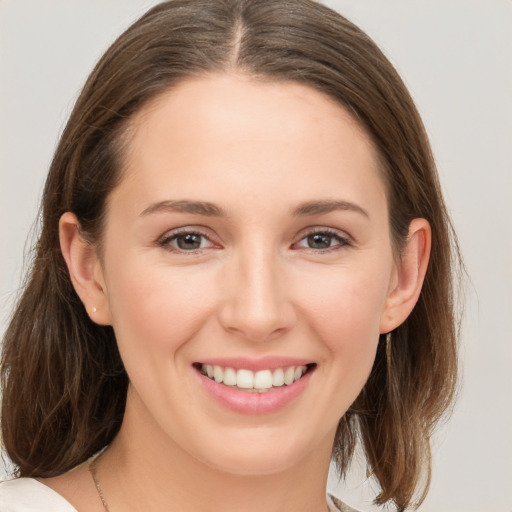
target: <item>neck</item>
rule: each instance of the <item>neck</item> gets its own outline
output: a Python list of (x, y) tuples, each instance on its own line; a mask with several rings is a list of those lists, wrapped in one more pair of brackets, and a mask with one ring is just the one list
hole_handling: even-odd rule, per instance
[(285, 511), (306, 512), (327, 510), (325, 494), (334, 432), (297, 464), (267, 474), (253, 475), (233, 474), (212, 467), (193, 457), (178, 445), (149, 417), (142, 422), (140, 412), (127, 408), (125, 419), (118, 435), (98, 463), (98, 474), (110, 512), (138, 510), (142, 507), (149, 512), (169, 511), (169, 504), (173, 504), (173, 509), (185, 512), (211, 512), (213, 502), (216, 509), (225, 512), (261, 512), (281, 512)]

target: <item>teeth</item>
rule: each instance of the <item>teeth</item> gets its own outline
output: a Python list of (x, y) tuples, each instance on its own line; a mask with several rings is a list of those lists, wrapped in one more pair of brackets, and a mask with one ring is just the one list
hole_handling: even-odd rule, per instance
[(272, 378), (272, 386), (275, 387), (279, 387), (284, 385), (284, 373), (283, 369), (279, 368), (274, 371)]
[(293, 383), (294, 382), (295, 374), (295, 368), (293, 367), (291, 367), (287, 369), (284, 374), (284, 383), (287, 385), (289, 385)]
[(251, 370), (241, 369), (237, 371), (237, 381), (236, 383), (237, 387), (244, 389), (250, 389), (254, 388), (254, 374)]
[(224, 374), (223, 383), (230, 386), (234, 386), (237, 385), (237, 375), (236, 371), (232, 368), (227, 368), (224, 370)]
[(237, 386), (238, 388), (253, 392), (266, 392), (273, 388), (285, 385), (290, 385), (300, 379), (307, 370), (307, 366), (302, 366), (262, 370), (254, 372), (246, 369), (240, 369), (236, 370), (229, 367), (224, 368), (220, 366), (202, 365), (201, 369), (202, 373), (219, 383), (222, 383), (228, 386)]
[(270, 389), (272, 386), (272, 374), (270, 370), (263, 370), (261, 371), (257, 371), (254, 376), (254, 388), (261, 389)]
[(218, 366), (214, 366), (213, 371), (214, 371), (214, 375), (213, 376), (215, 381), (221, 383), (219, 382), (223, 382), (223, 372), (222, 368)]

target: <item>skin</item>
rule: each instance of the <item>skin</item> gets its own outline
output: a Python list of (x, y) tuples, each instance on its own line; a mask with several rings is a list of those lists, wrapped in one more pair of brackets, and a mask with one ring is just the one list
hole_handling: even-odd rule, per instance
[[(400, 258), (393, 252), (389, 229), (386, 193), (372, 142), (347, 110), (321, 93), (297, 83), (262, 83), (241, 75), (224, 74), (186, 81), (161, 96), (133, 118), (123, 179), (109, 199), (102, 255), (80, 238), (76, 216), (68, 212), (60, 220), (61, 247), (75, 288), (94, 322), (113, 326), (130, 381), (125, 419), (117, 437), (99, 461), (98, 472), (111, 512), (137, 510), (164, 511), (170, 502), (183, 511), (224, 510), (309, 511), (326, 509), (325, 489), (332, 446), (338, 421), (362, 389), (373, 364), (379, 336), (401, 324), (416, 304), (426, 270), (431, 234), (426, 220), (416, 218), (410, 225), (408, 242)], [(233, 412), (213, 401), (200, 384), (193, 362), (224, 357), (295, 356), (317, 364), (305, 389), (295, 400), (273, 413), (258, 415)], [(44, 481), (82, 511), (103, 510), (85, 465), (67, 474)], [(161, 207), (164, 201), (212, 202), (224, 215), (207, 215)], [(179, 248), (176, 229), (200, 233), (201, 248), (192, 251)], [(296, 213), (302, 204), (342, 201), (344, 208)], [(311, 247), (311, 232), (323, 232), (328, 248)]]

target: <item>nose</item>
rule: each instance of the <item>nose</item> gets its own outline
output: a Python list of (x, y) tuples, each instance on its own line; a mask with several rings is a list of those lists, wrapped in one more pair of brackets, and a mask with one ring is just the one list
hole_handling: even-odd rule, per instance
[(286, 285), (284, 273), (278, 257), (269, 250), (262, 249), (239, 253), (225, 270), (223, 286), (223, 298), (219, 314), (221, 324), (225, 330), (251, 341), (260, 342), (273, 339), (289, 331), (296, 321), (295, 311)]

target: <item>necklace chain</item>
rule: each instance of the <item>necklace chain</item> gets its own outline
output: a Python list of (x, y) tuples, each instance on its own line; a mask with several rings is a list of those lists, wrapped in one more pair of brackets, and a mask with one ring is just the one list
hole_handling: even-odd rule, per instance
[(106, 512), (110, 512), (109, 507), (104, 495), (99, 479), (97, 475), (97, 463), (100, 457), (103, 453), (103, 451), (97, 455), (89, 465), (88, 469), (94, 482), (98, 495), (101, 501)]
[[(110, 510), (102, 489), (99, 479), (97, 475), (97, 463), (99, 459), (104, 452), (104, 450), (97, 455), (89, 465), (88, 470), (92, 478), (99, 497), (101, 501), (106, 512), (110, 512)], [(328, 511), (331, 509), (328, 505)]]

